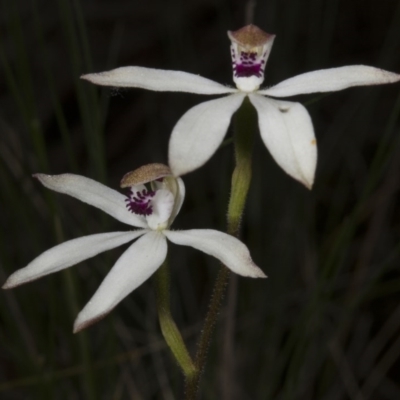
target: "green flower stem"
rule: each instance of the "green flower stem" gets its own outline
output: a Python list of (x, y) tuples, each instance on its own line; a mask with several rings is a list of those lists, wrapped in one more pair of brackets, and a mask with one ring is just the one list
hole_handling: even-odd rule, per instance
[[(247, 97), (235, 116), (235, 130), (234, 135), (235, 157), (236, 165), (232, 176), (231, 185), (231, 194), (228, 206), (227, 223), (227, 233), (237, 237), (239, 236), (240, 225), (251, 180), (251, 159), (253, 144), (254, 133), (256, 129), (255, 125), (257, 120), (256, 112)], [(230, 275), (230, 270), (222, 265), (218, 274), (214, 287), (204, 325), (201, 335), (197, 344), (197, 351), (195, 361), (196, 371), (194, 375), (186, 378), (185, 397), (188, 400), (195, 400), (198, 392), (201, 375), (205, 367), (208, 350), (210, 346), (216, 322), (219, 314), (229, 281)]]
[(254, 138), (254, 133), (257, 129), (256, 125), (257, 119), (256, 111), (246, 96), (242, 105), (235, 116), (235, 130), (234, 135), (235, 157), (236, 165), (232, 176), (231, 187), (231, 195), (228, 207), (227, 222), (227, 232), (233, 236), (238, 237), (241, 220), (243, 213), (246, 200), (251, 181), (252, 171), (251, 163), (252, 159), (252, 153)]
[(194, 375), (196, 371), (196, 368), (186, 347), (182, 337), (172, 317), (170, 309), (170, 293), (169, 272), (167, 262), (165, 261), (155, 274), (155, 283), (159, 320), (162, 333), (169, 347), (187, 379)]

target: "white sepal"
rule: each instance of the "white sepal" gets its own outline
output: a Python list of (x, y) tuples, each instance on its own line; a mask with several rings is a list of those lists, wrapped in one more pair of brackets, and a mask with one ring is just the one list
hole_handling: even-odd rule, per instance
[(46, 251), (40, 255), (25, 267), (12, 274), (4, 284), (3, 289), (9, 289), (28, 282), (35, 280), (44, 276), (61, 270), (74, 265), (80, 262), (90, 258), (100, 253), (122, 245), (146, 233), (145, 229), (131, 232), (116, 232), (96, 234), (83, 237), (71, 240), (58, 245)]
[(70, 174), (53, 175), (39, 174), (33, 175), (46, 187), (57, 192), (69, 195), (81, 201), (100, 209), (120, 221), (126, 224), (137, 227), (146, 228), (147, 224), (143, 217), (132, 213), (126, 208), (126, 196), (98, 182), (80, 175)]
[(118, 260), (101, 284), (94, 295), (79, 314), (74, 324), (74, 333), (79, 331), (96, 322), (107, 314), (122, 300), (145, 281), (159, 268), (166, 258), (167, 250), (167, 245), (165, 237), (160, 232), (149, 232), (143, 236), (129, 247)]
[(259, 128), (262, 139), (272, 156), (281, 168), (289, 175), (303, 183), (307, 188), (311, 189), (314, 180), (317, 158), (316, 140), (311, 119), (306, 109), (299, 103), (274, 100), (257, 95), (249, 95), (250, 100), (256, 109), (258, 114)]
[(232, 116), (242, 103), (245, 96), (244, 94), (236, 94), (230, 96), (209, 101), (200, 104), (192, 108), (184, 114), (174, 127), (171, 136), (169, 144), (169, 164), (172, 171), (175, 176), (179, 176), (192, 171), (200, 167), (209, 160), (221, 144), (229, 126)]
[(369, 66), (359, 65), (355, 65), (314, 71), (301, 74), (283, 81), (271, 88), (258, 91), (258, 94), (266, 95), (276, 97), (286, 97), (301, 94), (305, 94), (319, 92), (339, 91), (350, 87), (357, 86), (387, 84), (400, 81), (400, 75), (381, 69)]
[(94, 73), (81, 76), (81, 78), (99, 85), (117, 87), (134, 87), (157, 91), (162, 91), (185, 92), (200, 94), (219, 94), (232, 93), (238, 91), (234, 88), (227, 87), (211, 80), (197, 75), (181, 71), (165, 70), (132, 66), (127, 67), (122, 67), (108, 71), (99, 73)]
[(230, 235), (214, 230), (204, 229), (194, 230), (175, 231), (165, 230), (164, 235), (172, 242), (179, 245), (190, 246), (214, 257), (221, 261), (227, 267), (237, 274), (248, 277), (259, 278), (265, 278), (266, 276), (260, 268), (253, 263), (248, 248), (238, 239)]

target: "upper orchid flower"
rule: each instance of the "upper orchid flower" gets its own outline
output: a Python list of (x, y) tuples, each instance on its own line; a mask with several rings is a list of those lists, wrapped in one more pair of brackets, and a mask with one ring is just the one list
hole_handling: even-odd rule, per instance
[(400, 81), (400, 75), (373, 67), (358, 65), (313, 71), (293, 77), (267, 89), (259, 89), (264, 79), (264, 70), (275, 36), (264, 32), (254, 25), (249, 25), (239, 30), (227, 33), (230, 39), (233, 70), (233, 79), (237, 88), (228, 87), (197, 75), (179, 71), (160, 70), (140, 67), (124, 67), (101, 73), (84, 75), (82, 78), (99, 85), (126, 87), (137, 87), (158, 91), (178, 91), (202, 94), (232, 94), (226, 97), (205, 102), (194, 107), (184, 114), (173, 129), (169, 145), (169, 164), (174, 175), (179, 176), (200, 167), (210, 158), (220, 145), (229, 126), (232, 115), (239, 107), (247, 95), (257, 111), (261, 137), (272, 156), (284, 171), (311, 189), (313, 183), (317, 158), (316, 142), (311, 119), (307, 111), (300, 103), (277, 100), (263, 96), (266, 95), (278, 98), (310, 93), (336, 91), (355, 86), (385, 84)]
[(161, 164), (149, 164), (125, 175), (121, 182), (121, 187), (130, 189), (126, 196), (86, 177), (71, 174), (55, 175), (36, 174), (35, 176), (44, 186), (55, 191), (69, 195), (100, 209), (122, 222), (142, 229), (124, 232), (114, 232), (91, 235), (68, 241), (46, 251), (35, 259), (27, 266), (17, 271), (8, 278), (3, 288), (8, 289), (71, 266), (105, 251), (124, 244), (140, 237), (122, 255), (108, 274), (94, 295), (79, 314), (74, 324), (75, 333), (104, 317), (124, 298), (151, 276), (163, 263), (167, 254), (167, 238), (173, 243), (193, 247), (217, 258), (235, 273), (250, 277), (265, 277), (264, 273), (253, 263), (247, 248), (242, 242), (232, 236), (218, 231), (205, 229), (178, 231), (168, 230), (181, 207), (185, 192), (183, 181), (172, 176), (169, 168)]

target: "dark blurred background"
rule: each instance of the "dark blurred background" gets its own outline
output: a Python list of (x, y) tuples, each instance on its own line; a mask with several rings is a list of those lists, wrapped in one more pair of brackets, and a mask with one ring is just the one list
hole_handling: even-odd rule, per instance
[[(287, 176), (275, 164), (257, 134), (254, 150), (253, 178), (241, 236), (269, 280), (234, 279), (220, 317), (201, 387), (201, 399), (245, 400), (250, 399), (396, 400), (400, 398), (400, 294), (399, 257), (400, 84), (387, 86), (354, 88), (324, 95), (296, 96), (311, 113), (318, 141), (319, 157), (315, 186), (311, 192)], [(51, 193), (33, 180), (30, 174), (74, 172), (91, 177), (117, 189), (122, 175), (148, 162), (167, 162), (168, 139), (172, 128), (185, 111), (209, 97), (180, 93), (162, 93), (133, 89), (101, 89), (79, 80), (79, 75), (129, 65), (188, 71), (227, 84), (233, 84), (227, 31), (244, 26), (246, 2), (219, 0), (170, 1), (84, 0), (0, 0), (0, 276), (2, 280), (48, 248), (64, 240), (93, 233), (125, 229), (119, 222), (73, 199)], [(182, 376), (163, 341), (158, 324), (153, 287), (150, 280), (124, 300), (106, 319), (78, 335), (72, 335), (72, 322), (123, 250), (118, 248), (67, 270), (0, 295), (0, 399), (183, 399)], [(363, 63), (400, 73), (400, 1), (345, 0), (258, 0), (254, 10), (254, 23), (266, 31), (277, 35), (266, 72), (265, 86), (310, 70)], [(190, 349), (194, 350), (219, 263), (199, 252), (171, 245), (169, 253), (172, 276), (172, 311)], [(188, 196), (173, 228), (210, 228), (224, 230), (233, 160), (232, 145), (227, 144), (202, 168), (184, 177)]]

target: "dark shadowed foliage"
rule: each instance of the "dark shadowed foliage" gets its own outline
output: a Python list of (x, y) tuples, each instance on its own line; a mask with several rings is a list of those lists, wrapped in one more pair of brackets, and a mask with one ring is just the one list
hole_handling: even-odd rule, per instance
[[(268, 276), (268, 280), (233, 278), (217, 328), (201, 389), (201, 399), (246, 400), (343, 400), (395, 400), (400, 398), (400, 211), (399, 196), (400, 174), (400, 85), (355, 88), (333, 94), (296, 96), (310, 111), (318, 140), (319, 158), (315, 185), (311, 193), (277, 167), (257, 134), (254, 150), (253, 178), (240, 237), (249, 247), (255, 260)], [(245, 25), (244, 2), (219, 0), (169, 1), (85, 0), (1, 0), (0, 19), (0, 275), (2, 280), (48, 248), (64, 240), (93, 233), (125, 229), (119, 222), (73, 199), (49, 192), (30, 176), (36, 172), (56, 174), (75, 171), (118, 189), (123, 174), (149, 162), (167, 162), (168, 138), (181, 114), (207, 98), (191, 94), (150, 92), (139, 89), (101, 89), (78, 79), (81, 74), (130, 65), (189, 71), (226, 84), (232, 84), (228, 31)], [(0, 294), (0, 399), (182, 399), (183, 379), (164, 342), (158, 324), (153, 287), (150, 280), (125, 299), (107, 318), (77, 335), (72, 334), (73, 321), (123, 250), (118, 248), (62, 272)], [(254, 24), (277, 35), (266, 72), (265, 85), (311, 70), (354, 64), (371, 65), (400, 73), (400, 5), (398, 1), (352, 0), (260, 0), (254, 11)], [(189, 248), (170, 246), (172, 312), (191, 351), (200, 330), (219, 263)], [(225, 218), (233, 163), (232, 148), (228, 141), (204, 167), (184, 177), (188, 194), (174, 229), (201, 228), (225, 229)]]

